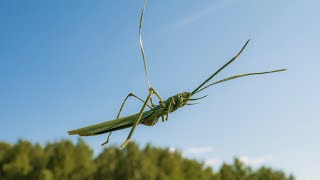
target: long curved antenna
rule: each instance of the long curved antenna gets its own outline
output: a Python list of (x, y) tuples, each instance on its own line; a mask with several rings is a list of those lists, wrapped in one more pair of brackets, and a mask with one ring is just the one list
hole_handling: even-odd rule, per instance
[(280, 69), (278, 70), (269, 71), (263, 72), (249, 73), (245, 74), (237, 75), (226, 78), (220, 80), (210, 84), (202, 88), (195, 92), (196, 93), (197, 93), (213, 85), (214, 85), (227, 81), (243, 77), (247, 76), (258, 75), (272, 73), (280, 72), (288, 70), (286, 69)]
[(239, 53), (224, 65), (213, 74), (207, 79), (198, 87), (191, 93), (194, 94), (203, 86), (210, 80), (215, 76), (221, 71), (225, 68), (240, 56), (240, 55), (246, 47), (250, 41), (250, 39), (249, 39), (242, 48)]
[(204, 98), (208, 96), (209, 95), (204, 95), (206, 96), (203, 96), (199, 98), (191, 98), (187, 100), (190, 101), (199, 100)]
[(143, 46), (141, 32), (143, 20), (145, 10), (146, 6), (146, 0), (144, 0), (144, 3), (140, 19), (139, 32), (140, 50), (141, 48), (142, 58), (144, 63), (144, 67), (146, 75), (147, 85), (148, 83), (148, 89), (150, 89), (151, 85), (150, 87), (150, 83), (148, 77), (148, 73), (146, 61), (145, 54)]

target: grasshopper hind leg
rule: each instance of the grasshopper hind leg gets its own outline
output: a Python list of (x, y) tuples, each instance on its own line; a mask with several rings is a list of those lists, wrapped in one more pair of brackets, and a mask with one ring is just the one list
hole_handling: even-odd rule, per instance
[[(126, 102), (129, 97), (134, 97), (144, 103), (146, 102), (144, 101), (133, 93), (129, 93), (124, 100), (118, 113), (116, 119), (119, 119), (121, 113)], [(102, 146), (108, 143), (111, 135), (113, 133), (111, 132), (110, 132), (106, 141), (100, 145)], [(148, 107), (151, 108), (151, 106), (147, 104)]]
[(154, 91), (151, 87), (149, 93), (149, 94), (145, 102), (144, 103), (144, 104), (139, 113), (138, 117), (133, 125), (129, 134), (127, 138), (123, 144), (121, 145), (120, 149), (122, 149), (128, 144), (133, 133), (136, 127), (139, 123), (143, 114), (144, 111), (154, 92)]

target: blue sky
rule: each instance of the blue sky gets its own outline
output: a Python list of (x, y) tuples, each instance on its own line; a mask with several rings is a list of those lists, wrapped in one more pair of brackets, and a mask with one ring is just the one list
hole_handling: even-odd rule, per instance
[[(285, 68), (290, 69), (286, 72), (262, 76), (256, 76), (232, 81), (207, 89), (202, 95), (209, 94), (199, 105), (186, 107), (170, 115), (168, 123), (159, 122), (155, 127), (138, 126), (132, 139), (143, 145), (149, 142), (158, 146), (181, 150), (186, 156), (203, 160), (209, 165), (218, 165), (224, 161), (229, 162), (236, 156), (251, 165), (257, 166), (264, 164), (295, 174), (300, 179), (320, 179), (316, 162), (320, 162), (320, 114), (319, 110), (320, 100), (319, 44), (320, 40), (319, 1), (307, 0), (258, 1), (254, 0), (208, 0), (194, 1), (170, 0), (155, 1), (149, 0), (147, 6), (142, 34), (148, 63), (150, 83), (161, 95), (164, 99), (183, 91), (191, 91), (239, 51), (247, 39), (252, 38), (251, 42), (241, 57), (219, 75), (219, 79), (236, 74)], [(138, 40), (138, 22), (143, 1), (71, 1), (0, 1), (0, 8), (0, 140), (14, 143), (20, 138), (42, 143), (67, 138), (78, 139), (67, 135), (68, 130), (108, 120), (114, 119), (124, 98), (131, 91), (144, 99), (148, 94)], [(98, 153), (101, 149), (100, 144), (106, 139), (106, 135), (84, 138)], [(135, 113), (141, 108), (141, 104), (131, 99), (124, 110), (124, 115)], [(123, 143), (130, 129), (114, 133), (110, 142), (118, 144)]]

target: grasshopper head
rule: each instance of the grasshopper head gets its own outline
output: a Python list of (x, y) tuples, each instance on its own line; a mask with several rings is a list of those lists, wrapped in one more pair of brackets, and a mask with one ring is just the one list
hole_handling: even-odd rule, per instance
[(198, 103), (192, 103), (190, 104), (187, 102), (192, 101), (193, 101), (201, 99), (207, 97), (205, 96), (198, 98), (191, 98), (192, 95), (194, 95), (190, 92), (183, 92), (181, 93), (180, 93), (174, 96), (169, 98), (168, 100), (169, 102), (170, 98), (173, 98), (176, 104), (174, 105), (179, 108), (180, 107), (187, 105), (191, 105), (196, 104)]
[(180, 106), (183, 106), (187, 104), (189, 100), (192, 95), (192, 93), (190, 92), (184, 92), (179, 94), (182, 102), (182, 105)]

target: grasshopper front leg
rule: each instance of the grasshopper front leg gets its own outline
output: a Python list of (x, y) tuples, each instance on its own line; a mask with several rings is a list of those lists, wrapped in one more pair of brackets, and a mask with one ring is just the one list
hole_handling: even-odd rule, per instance
[(175, 103), (175, 102), (173, 98), (172, 97), (167, 107), (166, 112), (167, 110), (166, 119), (164, 120), (168, 121), (168, 116), (170, 112), (171, 106), (173, 105), (174, 107)]

